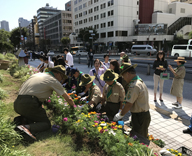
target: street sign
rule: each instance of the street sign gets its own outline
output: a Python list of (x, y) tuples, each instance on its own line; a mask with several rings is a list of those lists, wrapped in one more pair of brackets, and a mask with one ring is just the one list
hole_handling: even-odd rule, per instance
[(22, 40), (25, 38), (21, 37), (21, 41)]
[(20, 45), (22, 45), (22, 42), (20, 42)]
[(23, 36), (24, 35), (21, 35), (21, 39)]
[(25, 42), (27, 39), (27, 37), (24, 37)]

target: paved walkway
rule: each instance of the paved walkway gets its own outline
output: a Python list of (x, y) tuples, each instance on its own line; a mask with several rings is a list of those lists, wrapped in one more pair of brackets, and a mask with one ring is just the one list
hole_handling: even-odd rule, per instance
[[(172, 101), (176, 98), (167, 93), (164, 93), (164, 102), (156, 101), (158, 102), (154, 103), (153, 98), (153, 86), (152, 88), (153, 81), (152, 76), (147, 76), (142, 74), (138, 74), (144, 81), (148, 87), (149, 93), (150, 112), (151, 114), (151, 121), (149, 129), (149, 134), (154, 136), (155, 139), (162, 139), (166, 144), (165, 148), (170, 148), (177, 149), (182, 146), (184, 146), (190, 149), (192, 149), (192, 135), (187, 134), (183, 134), (183, 130), (187, 128), (189, 124), (189, 120), (192, 112), (192, 106), (191, 101), (184, 98), (185, 106), (184, 105), (182, 109), (176, 109), (172, 108), (172, 103), (176, 101)], [(84, 73), (88, 73), (91, 68), (88, 68), (87, 65), (79, 64), (77, 64), (78, 69)], [(130, 113), (127, 113), (125, 117), (123, 119), (127, 125), (128, 124), (130, 123), (131, 116), (130, 118)], [(37, 67), (40, 61), (35, 60), (37, 61), (29, 61), (29, 64), (35, 67)], [(185, 89), (190, 90), (191, 90), (191, 83), (188, 83), (185, 87)]]

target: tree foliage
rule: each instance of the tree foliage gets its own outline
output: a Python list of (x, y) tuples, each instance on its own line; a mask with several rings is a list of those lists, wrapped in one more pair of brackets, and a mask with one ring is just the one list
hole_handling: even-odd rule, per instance
[(70, 38), (68, 37), (64, 37), (61, 39), (61, 43), (65, 46), (67, 46), (70, 42)]
[(192, 31), (188, 34), (190, 40), (191, 38), (192, 40)]
[[(20, 33), (20, 28), (18, 27), (14, 29), (11, 31), (11, 34), (10, 39), (14, 47), (19, 47), (20, 45), (20, 36), (21, 38)], [(21, 33), (24, 37), (28, 37), (28, 32), (27, 28), (23, 27), (25, 28), (21, 28)]]
[(41, 50), (45, 52), (48, 51), (49, 47), (50, 49), (51, 44), (51, 40), (49, 39), (40, 39), (39, 44)]
[(0, 29), (0, 51), (4, 51), (11, 50), (13, 49), (13, 45), (11, 43), (9, 39), (10, 35), (11, 34), (3, 29)]
[[(91, 45), (92, 40), (89, 39), (89, 37), (93, 37), (93, 41), (95, 41), (99, 38), (99, 34), (98, 34), (96, 29), (90, 28), (83, 28), (85, 29), (80, 29), (80, 31), (78, 36), (79, 40), (80, 38), (83, 43), (89, 42)], [(91, 35), (92, 33), (89, 33), (89, 30), (93, 30), (93, 35), (94, 34), (96, 35), (93, 36)]]

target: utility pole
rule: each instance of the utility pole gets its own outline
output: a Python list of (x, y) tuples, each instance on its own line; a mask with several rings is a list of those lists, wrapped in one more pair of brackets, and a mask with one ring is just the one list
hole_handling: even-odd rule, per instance
[(34, 27), (34, 20), (32, 18), (32, 29), (33, 41), (33, 46), (35, 52), (35, 40)]
[(23, 49), (23, 44), (21, 38), (22, 38), (22, 34), (21, 30), (20, 21), (19, 23), (20, 35), (20, 37), (21, 49)]

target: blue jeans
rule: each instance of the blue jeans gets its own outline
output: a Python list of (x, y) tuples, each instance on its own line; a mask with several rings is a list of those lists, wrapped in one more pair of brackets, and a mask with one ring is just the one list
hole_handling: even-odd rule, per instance
[(192, 117), (191, 115), (190, 122), (189, 128), (192, 132)]

